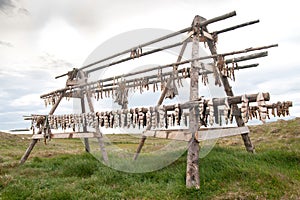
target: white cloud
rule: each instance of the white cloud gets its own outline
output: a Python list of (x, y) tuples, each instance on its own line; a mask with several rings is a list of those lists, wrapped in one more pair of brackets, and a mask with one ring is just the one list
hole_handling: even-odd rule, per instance
[(20, 107), (36, 105), (41, 105), (41, 101), (39, 97), (41, 95), (39, 94), (30, 94), (22, 96), (21, 97), (14, 100), (10, 102), (10, 106), (16, 107)]
[(39, 33), (39, 37), (37, 39), (37, 48), (42, 52), (48, 52), (58, 57), (62, 57), (66, 60), (71, 60), (76, 63), (81, 64), (82, 60), (85, 59), (85, 54), (82, 54), (82, 52), (86, 52), (88, 50), (86, 46), (86, 39), (79, 34), (78, 30), (73, 27), (69, 24), (63, 19), (59, 18), (51, 18), (44, 26)]

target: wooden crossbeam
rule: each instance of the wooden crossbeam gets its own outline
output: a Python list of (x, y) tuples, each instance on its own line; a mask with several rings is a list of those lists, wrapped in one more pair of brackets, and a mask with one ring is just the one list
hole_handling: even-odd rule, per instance
[[(50, 138), (53, 139), (62, 139), (67, 138), (65, 139), (78, 138), (97, 138), (102, 137), (98, 134), (93, 132), (64, 132), (62, 133), (54, 133), (50, 134)], [(34, 134), (32, 137), (32, 139), (42, 139), (44, 138), (44, 134)]]
[(234, 30), (238, 28), (240, 28), (250, 25), (255, 24), (259, 22), (259, 20), (256, 20), (248, 22), (241, 24), (237, 25), (227, 28), (217, 31), (216, 31), (211, 34), (219, 34), (224, 33), (229, 31)]
[[(219, 56), (227, 56), (237, 54), (245, 53), (253, 51), (255, 51), (279, 46), (276, 44), (272, 45), (271, 45), (253, 48), (249, 48), (242, 50), (236, 51), (220, 54), (213, 54), (209, 56), (204, 56), (177, 62), (164, 65), (161, 65), (147, 69), (138, 71), (133, 73), (129, 73), (125, 75), (120, 75), (104, 79), (91, 82), (63, 88), (40, 96), (41, 98), (45, 98), (54, 95), (67, 91), (73, 90), (77, 88), (82, 88), (86, 86), (89, 86), (96, 85), (100, 82), (112, 81), (119, 78), (123, 78), (140, 74), (148, 72), (171, 67), (176, 66), (187, 64), (193, 62), (197, 60), (204, 60), (212, 58), (216, 58)], [(225, 60), (226, 63), (238, 62), (262, 57), (269, 55), (268, 54), (267, 52), (259, 52), (261, 53), (257, 53), (244, 56)]]
[[(238, 127), (218, 128), (200, 128), (197, 133), (196, 131), (195, 137), (199, 142), (202, 141), (215, 139), (232, 136), (239, 135), (247, 133), (249, 133), (249, 130), (247, 126), (242, 126), (244, 127)], [(192, 137), (192, 135), (189, 129), (172, 129), (168, 130), (153, 130), (145, 131), (144, 136), (157, 138), (168, 139), (183, 141), (187, 141), (188, 143)]]
[[(167, 39), (186, 32), (192, 30), (192, 27), (188, 27), (178, 31), (153, 40), (136, 46), (113, 55), (102, 59), (93, 63), (87, 65), (80, 68), (80, 70), (88, 68), (95, 65), (111, 59), (122, 55), (128, 53), (129, 53), (133, 50), (132, 49), (142, 48), (150, 45)], [(226, 19), (232, 17), (236, 15), (236, 13), (234, 10), (233, 12), (227, 13), (223, 15), (213, 18), (204, 21), (199, 24), (199, 27), (202, 27), (212, 23)], [(86, 72), (90, 73), (94, 71), (102, 69), (108, 67), (104, 65), (104, 66), (97, 67), (89, 70)]]

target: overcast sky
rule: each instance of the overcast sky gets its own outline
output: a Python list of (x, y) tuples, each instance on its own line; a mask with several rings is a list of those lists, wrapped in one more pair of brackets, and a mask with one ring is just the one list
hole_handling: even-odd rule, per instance
[[(241, 23), (253, 20), (259, 19), (261, 23), (220, 35), (218, 46), (219, 53), (252, 47), (278, 43), (280, 47), (270, 49), (268, 57), (256, 61), (260, 63), (259, 67), (240, 71), (236, 73), (237, 79), (233, 86), (235, 94), (266, 92), (271, 92), (271, 102), (290, 100), (294, 101), (294, 106), (291, 110), (291, 115), (300, 117), (300, 60), (298, 55), (300, 40), (300, 14), (297, 1), (269, 1), (249, 0), (245, 1), (223, 0), (167, 0), (163, 1), (155, 0), (150, 1), (142, 0), (112, 0), (108, 1), (98, 0), (50, 0), (46, 1), (36, 0), (0, 0), (0, 101), (0, 130), (29, 127), (29, 123), (22, 120), (22, 115), (34, 113), (47, 114), (50, 108), (44, 108), (43, 101), (38, 97), (42, 94), (63, 87), (65, 83), (64, 79), (55, 80), (54, 77), (75, 67), (80, 67), (90, 53), (99, 45), (110, 38), (123, 32), (141, 28), (162, 28), (175, 31), (189, 26), (194, 16), (198, 14), (208, 19), (233, 11), (237, 11), (237, 16), (208, 26), (211, 31), (218, 30)], [(61, 113), (73, 109), (65, 101), (60, 109)]]

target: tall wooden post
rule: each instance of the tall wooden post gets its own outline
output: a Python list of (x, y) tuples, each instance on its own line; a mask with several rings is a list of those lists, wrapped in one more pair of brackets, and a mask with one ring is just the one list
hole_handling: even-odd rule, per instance
[[(199, 152), (200, 148), (198, 140), (195, 137), (195, 135), (198, 130), (198, 120), (196, 107), (191, 107), (189, 111), (189, 126), (192, 136), (189, 142), (187, 159), (186, 180), (186, 187), (189, 188), (195, 187), (193, 188), (200, 189), (199, 164)], [(190, 74), (190, 101), (197, 100), (199, 95), (198, 89), (199, 73), (199, 61), (194, 61), (191, 63)], [(201, 16), (196, 16), (193, 21), (194, 35), (192, 41), (192, 59), (200, 57), (199, 52), (199, 38), (197, 25), (201, 22)]]
[[(88, 138), (84, 138), (85, 151), (88, 152), (90, 152), (90, 147)], [(82, 93), (82, 97), (80, 98), (81, 102), (81, 107), (82, 113), (83, 113), (87, 112), (85, 110), (84, 95)], [(83, 124), (83, 132), (87, 132), (87, 129), (86, 124)]]
[[(158, 101), (157, 106), (160, 106), (165, 98), (166, 94), (167, 93), (171, 83), (173, 80), (174, 79), (170, 77), (167, 82), (166, 86), (162, 92)], [(141, 139), (138, 147), (133, 159), (136, 160), (138, 157), (141, 151), (147, 137), (143, 135)], [(189, 37), (183, 44), (183, 45), (177, 59), (177, 62), (180, 62), (182, 58), (186, 48), (189, 41)], [(151, 125), (149, 125), (146, 127), (146, 131), (150, 130), (151, 129)], [(179, 66), (173, 66), (177, 68)]]
[[(244, 142), (245, 147), (248, 152), (254, 153), (255, 151), (254, 145), (252, 144), (248, 133), (244, 133), (246, 134), (241, 134), (242, 138)], [(219, 76), (221, 76), (221, 80), (222, 82), (227, 96), (234, 96), (234, 94), (230, 85), (227, 77), (222, 75)], [(210, 51), (212, 55), (216, 55), (217, 53), (216, 47), (215, 46), (211, 40), (207, 40), (207, 43), (209, 47)], [(235, 119), (238, 126), (239, 127), (245, 126), (245, 124), (241, 116), (236, 114)], [(236, 104), (232, 104), (233, 112), (236, 113), (238, 112), (238, 107)], [(203, 30), (208, 31), (206, 27), (203, 27)], [(216, 59), (218, 58), (214, 58), (215, 63), (216, 61)], [(216, 70), (218, 70), (217, 68)]]
[[(108, 156), (105, 147), (103, 139), (103, 136), (100, 130), (98, 123), (95, 128), (96, 132), (98, 136), (99, 137), (97, 137), (100, 148), (104, 162), (107, 163), (108, 161)], [(87, 88), (85, 91), (85, 95), (87, 100), (90, 112), (95, 113), (93, 103), (91, 99), (91, 93)], [(79, 73), (81, 79), (85, 81), (86, 81), (86, 76), (83, 71), (80, 70)], [(83, 97), (81, 98), (84, 98), (84, 94)]]

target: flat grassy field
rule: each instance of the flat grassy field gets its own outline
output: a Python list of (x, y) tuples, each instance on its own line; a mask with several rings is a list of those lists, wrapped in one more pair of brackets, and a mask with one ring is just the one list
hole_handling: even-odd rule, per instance
[[(169, 166), (157, 171), (145, 173), (125, 173), (110, 168), (101, 163), (90, 154), (84, 152), (84, 147), (80, 139), (61, 139), (53, 140), (45, 146), (41, 140), (35, 147), (27, 162), (19, 167), (19, 161), (30, 142), (27, 135), (11, 135), (0, 132), (0, 200), (9, 199), (300, 199), (300, 118), (288, 121), (280, 121), (263, 125), (250, 127), (252, 141), (256, 147), (256, 154), (246, 153), (240, 136), (220, 139), (208, 155), (200, 159), (201, 189), (199, 190), (185, 188), (186, 153)], [(139, 138), (133, 138), (128, 135), (110, 135), (110, 140), (121, 148), (134, 152), (139, 142)], [(147, 139), (143, 151), (153, 151), (168, 141), (157, 139)]]

